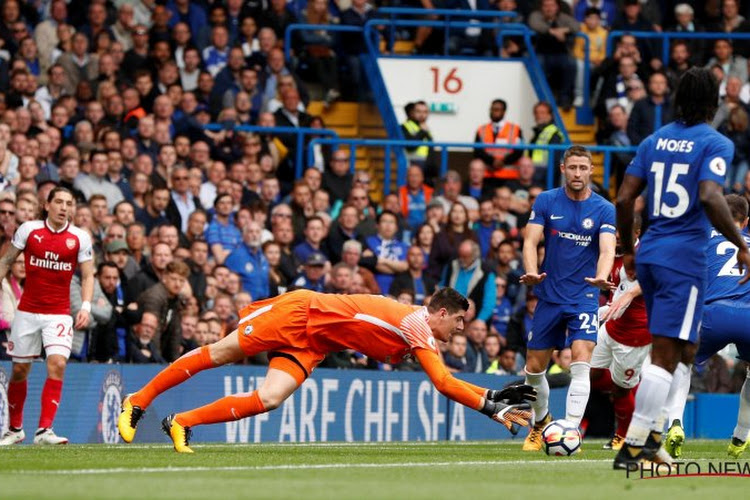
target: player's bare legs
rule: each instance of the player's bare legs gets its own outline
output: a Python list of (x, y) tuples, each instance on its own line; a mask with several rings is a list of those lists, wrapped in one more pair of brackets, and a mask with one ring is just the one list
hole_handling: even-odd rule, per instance
[(31, 363), (19, 363), (13, 362), (12, 366), (11, 383), (17, 382), (26, 381), (30, 372), (31, 368)]
[(216, 367), (224, 364), (237, 362), (247, 356), (240, 347), (239, 343), (237, 329), (225, 337), (217, 342), (209, 345), (209, 351), (211, 360)]
[(145, 410), (158, 395), (188, 379), (203, 370), (238, 361), (247, 356), (242, 350), (239, 344), (237, 331), (235, 330), (224, 338), (213, 344), (196, 349), (185, 354), (159, 373), (140, 390), (126, 397), (122, 406), (122, 412), (118, 420), (118, 428), (122, 437), (125, 442), (131, 442), (134, 437), (137, 424)]
[(586, 340), (574, 340), (571, 345), (572, 362), (570, 366), (571, 380), (567, 395), (566, 404), (566, 419), (578, 427), (583, 417), (589, 397), (591, 385), (590, 380), (590, 372), (591, 368), (590, 363), (593, 351), (596, 344), (594, 342)]

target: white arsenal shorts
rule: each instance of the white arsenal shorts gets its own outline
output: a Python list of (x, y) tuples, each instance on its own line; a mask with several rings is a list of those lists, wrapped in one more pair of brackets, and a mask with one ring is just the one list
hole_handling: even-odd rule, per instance
[(39, 357), (43, 346), (47, 356), (54, 355), (61, 355), (67, 359), (70, 355), (73, 338), (73, 318), (69, 315), (38, 314), (17, 310), (11, 326), (11, 332), (8, 345), (8, 355), (12, 357), (15, 363), (31, 363), (35, 357)]
[(637, 347), (627, 346), (611, 338), (606, 329), (606, 322), (599, 328), (597, 343), (594, 349), (590, 363), (592, 368), (609, 369), (614, 383), (622, 388), (634, 388), (640, 381), (640, 376), (644, 363), (650, 353), (651, 345)]

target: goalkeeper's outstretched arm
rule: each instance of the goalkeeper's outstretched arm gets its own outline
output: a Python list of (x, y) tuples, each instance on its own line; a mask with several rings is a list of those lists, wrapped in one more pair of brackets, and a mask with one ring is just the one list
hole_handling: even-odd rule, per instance
[[(455, 378), (447, 369), (437, 353), (431, 350), (420, 348), (416, 348), (414, 352), (423, 369), (439, 392), (450, 399), (480, 412), (501, 423), (510, 429), (512, 423), (527, 425), (530, 417), (529, 406), (526, 402), (535, 398), (535, 394), (522, 390), (518, 392), (520, 386), (502, 391), (495, 391), (483, 388)], [(519, 397), (517, 401), (510, 401), (507, 397)]]

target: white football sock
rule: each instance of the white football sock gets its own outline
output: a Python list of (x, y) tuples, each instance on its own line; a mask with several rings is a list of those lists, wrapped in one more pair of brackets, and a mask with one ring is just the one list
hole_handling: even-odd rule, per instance
[(526, 383), (536, 389), (537, 393), (537, 397), (536, 401), (532, 402), (531, 406), (534, 413), (534, 422), (542, 421), (548, 412), (549, 386), (546, 377), (546, 372), (534, 373), (527, 372), (526, 373)]
[(674, 420), (678, 419), (682, 422), (684, 428), (684, 411), (691, 384), (691, 377), (690, 379), (692, 365), (686, 365), (680, 361), (677, 366), (673, 374), (673, 380), (669, 395), (666, 404), (666, 426), (669, 427)]
[(566, 404), (566, 419), (577, 427), (579, 426), (584, 414), (590, 394), (590, 380), (589, 376), (590, 370), (590, 364), (586, 362), (573, 362), (570, 366), (570, 371), (572, 379), (568, 390)]
[(750, 370), (747, 372), (746, 379), (742, 387), (740, 394), (740, 403), (737, 423), (732, 436), (742, 441), (746, 441), (750, 432)]
[(636, 394), (636, 407), (626, 437), (627, 445), (642, 447), (645, 443), (650, 431), (655, 428), (655, 424), (662, 413), (670, 388), (673, 378), (672, 374), (660, 367), (652, 364), (644, 370), (641, 383)]

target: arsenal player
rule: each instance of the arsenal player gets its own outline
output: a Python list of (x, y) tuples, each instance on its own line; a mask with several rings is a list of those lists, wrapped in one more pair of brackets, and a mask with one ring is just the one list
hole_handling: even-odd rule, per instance
[[(652, 340), (648, 327), (646, 305), (638, 280), (629, 280), (623, 267), (623, 256), (620, 250), (620, 236), (617, 232), (617, 253), (610, 279), (616, 286), (611, 303), (600, 309), (598, 341), (592, 355), (591, 366), (591, 377), (593, 386), (598, 389), (611, 391), (617, 428), (611, 441), (605, 445), (605, 449), (620, 450), (624, 444), (625, 438), (635, 407), (635, 389), (640, 381), (642, 368), (649, 354)], [(634, 239), (640, 235), (640, 218), (636, 216), (634, 220)]]
[[(74, 196), (67, 188), (56, 187), (49, 193), (45, 207), (47, 219), (28, 221), (21, 225), (15, 234), (9, 249), (0, 259), (0, 281), (5, 278), (11, 264), (20, 253), (24, 252), (26, 273), (26, 286), (12, 324), (8, 350), (13, 362), (12, 374), (8, 389), (10, 428), (0, 440), (0, 446), (21, 443), (26, 436), (22, 428), (24, 404), (27, 392), (27, 379), (33, 358), (40, 357), (42, 345), (46, 354), (47, 378), (42, 391), (40, 420), (33, 442), (37, 444), (66, 444), (68, 440), (55, 434), (51, 427), (61, 398), (63, 378), (73, 339), (73, 329), (85, 329), (89, 323), (94, 286), (94, 274), (91, 239), (87, 233), (68, 222), (74, 211)], [(82, 281), (82, 306), (73, 323), (70, 313), (70, 285), (76, 266), (80, 264)]]

